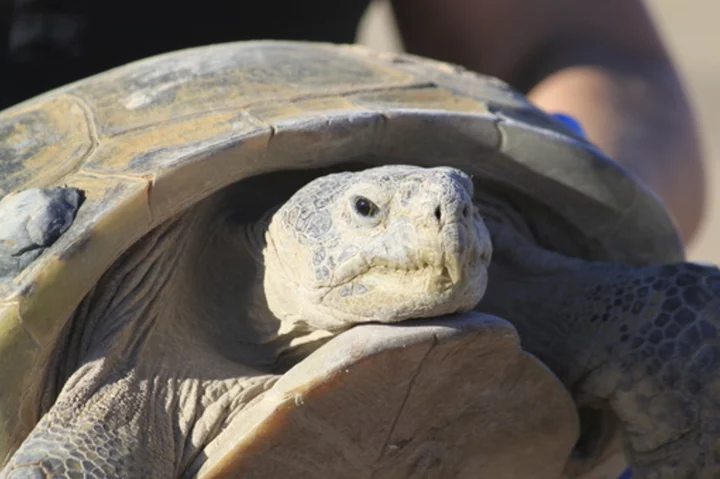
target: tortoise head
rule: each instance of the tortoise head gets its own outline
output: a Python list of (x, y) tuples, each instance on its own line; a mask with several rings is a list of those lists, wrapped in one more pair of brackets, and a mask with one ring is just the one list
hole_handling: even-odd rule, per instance
[(358, 172), (346, 172), (318, 178), (301, 189), (273, 215), (266, 235), (265, 266), (265, 290), (270, 308), (280, 318), (296, 315), (314, 327), (333, 330), (355, 323), (372, 321), (393, 322), (411, 318), (434, 316), (472, 309), (484, 294), (491, 251), (489, 235), (473, 203), (473, 183), (466, 174), (456, 169), (442, 167), (429, 169), (407, 166), (386, 166)]

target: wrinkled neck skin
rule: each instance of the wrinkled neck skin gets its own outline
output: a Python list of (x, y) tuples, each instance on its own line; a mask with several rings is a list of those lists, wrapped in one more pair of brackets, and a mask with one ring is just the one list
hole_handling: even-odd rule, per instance
[(623, 288), (633, 281), (625, 275), (633, 271), (629, 268), (614, 264), (592, 263), (546, 252), (537, 256), (537, 263), (542, 267), (529, 272), (526, 262), (522, 267), (513, 266), (503, 254), (497, 254), (489, 272), (490, 278), (486, 295), (478, 306), (478, 310), (499, 316), (511, 322), (518, 330), (524, 348), (540, 358), (557, 376), (572, 391), (591, 370), (591, 365), (601, 363), (610, 353), (602, 343), (606, 343), (605, 330), (608, 317), (603, 299), (597, 294), (609, 292), (613, 288)]
[(316, 303), (320, 296), (308, 298), (305, 289), (296, 282), (288, 269), (289, 265), (282, 258), (273, 239), (270, 227), (278, 208), (273, 208), (256, 222), (240, 225), (234, 236), (235, 248), (247, 251), (254, 259), (259, 274), (255, 276), (252, 286), (251, 305), (246, 321), (250, 324), (276, 324), (272, 333), (261, 340), (276, 354), (281, 366), (287, 361), (296, 362), (346, 327), (331, 330), (314, 326), (312, 321), (308, 321), (308, 308), (302, 307), (305, 302)]
[(60, 346), (49, 362), (44, 389), (39, 400), (38, 423), (3, 471), (66, 477), (72, 464), (89, 462), (99, 477), (176, 477), (192, 474), (205, 459), (203, 449), (210, 445), (244, 405), (267, 389), (278, 377), (275, 370), (277, 357), (308, 332), (299, 327), (284, 328), (281, 321), (268, 308), (263, 291), (262, 243), (269, 215), (254, 225), (238, 225), (199, 206), (179, 218), (162, 225), (132, 246), (104, 275), (74, 313)]

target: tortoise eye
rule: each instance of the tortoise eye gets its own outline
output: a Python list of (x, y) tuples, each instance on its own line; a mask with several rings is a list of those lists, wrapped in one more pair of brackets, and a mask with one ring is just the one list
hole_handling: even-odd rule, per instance
[(378, 207), (370, 200), (361, 196), (359, 196), (354, 199), (354, 207), (357, 212), (360, 216), (367, 217), (374, 217), (378, 211)]

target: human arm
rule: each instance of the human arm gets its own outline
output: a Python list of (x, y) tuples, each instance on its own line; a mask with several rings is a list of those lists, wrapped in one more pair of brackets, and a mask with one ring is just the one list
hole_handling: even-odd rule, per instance
[(700, 223), (705, 197), (701, 148), (692, 112), (677, 74), (647, 11), (640, 0), (604, 0), (600, 2), (582, 2), (575, 0), (392, 0), (407, 51), (460, 64), (470, 69), (501, 78), (527, 94), (531, 101), (547, 111), (569, 113), (581, 122), (589, 138), (613, 158), (638, 176), (658, 194), (670, 209), (686, 241), (694, 238)]

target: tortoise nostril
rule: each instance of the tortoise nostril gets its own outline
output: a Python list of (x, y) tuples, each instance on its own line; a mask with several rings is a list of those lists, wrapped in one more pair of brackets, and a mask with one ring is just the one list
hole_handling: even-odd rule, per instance
[(438, 205), (435, 209), (434, 214), (435, 218), (439, 221), (441, 221), (442, 216), (441, 209)]
[(463, 207), (462, 214), (464, 218), (468, 218), (469, 214), (469, 209), (467, 205), (466, 205)]

